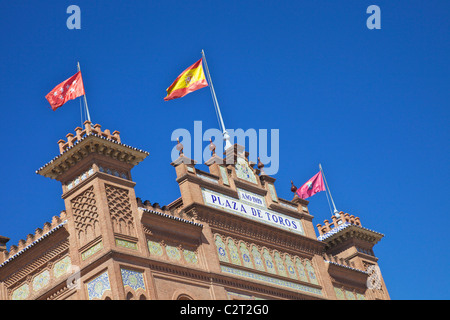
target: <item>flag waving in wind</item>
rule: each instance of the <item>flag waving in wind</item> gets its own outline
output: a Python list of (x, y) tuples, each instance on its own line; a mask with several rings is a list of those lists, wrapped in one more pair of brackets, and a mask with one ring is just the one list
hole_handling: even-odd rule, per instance
[(203, 70), (202, 59), (201, 59), (195, 63), (191, 66), (182, 72), (175, 80), (169, 88), (167, 88), (167, 96), (163, 99), (166, 101), (174, 99), (183, 97), (188, 94), (194, 91), (202, 88), (208, 86)]
[(68, 79), (64, 81), (55, 87), (51, 92), (46, 95), (46, 98), (50, 104), (53, 111), (60, 107), (69, 100), (71, 100), (84, 95), (85, 94), (83, 82), (82, 80), (81, 71), (80, 71)]
[(296, 191), (298, 196), (303, 199), (305, 199), (312, 196), (317, 193), (321, 191), (325, 191), (325, 187), (322, 175), (322, 171), (320, 171), (310, 179), (301, 187)]

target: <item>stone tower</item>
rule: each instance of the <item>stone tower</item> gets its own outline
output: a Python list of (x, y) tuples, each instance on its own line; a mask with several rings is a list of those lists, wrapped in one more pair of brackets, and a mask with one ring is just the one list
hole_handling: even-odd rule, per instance
[[(324, 258), (329, 263), (329, 273), (334, 285), (335, 293), (338, 298), (342, 297), (346, 291), (346, 286), (350, 283), (353, 287), (356, 284), (363, 288), (367, 288), (365, 294), (367, 299), (389, 299), (389, 295), (378, 265), (378, 258), (374, 255), (373, 246), (385, 236), (381, 233), (362, 227), (359, 217), (346, 213), (340, 212), (334, 214), (331, 221), (325, 220), (324, 225), (318, 224), (317, 227), (319, 234), (318, 240), (326, 244)], [(344, 272), (344, 268), (334, 266), (347, 266), (349, 270), (364, 270), (366, 274), (361, 273), (359, 277), (349, 277), (348, 272)]]
[[(117, 130), (112, 133), (107, 129), (102, 132), (100, 124), (91, 125), (90, 121), (86, 121), (84, 130), (78, 126), (75, 130), (75, 135), (71, 133), (66, 135), (67, 140), (58, 140), (60, 154), (36, 172), (39, 174), (60, 181), (62, 185), (62, 197), (65, 203), (71, 249), (71, 264), (78, 266), (82, 271), (91, 261), (87, 259), (99, 251), (127, 251), (131, 249), (140, 255), (144, 255), (145, 243), (145, 237), (141, 230), (134, 188), (135, 184), (131, 177), (131, 169), (148, 156), (148, 152), (137, 149), (121, 143), (120, 134)], [(114, 280), (109, 283), (121, 282), (119, 278)], [(114, 274), (109, 277), (118, 276)]]

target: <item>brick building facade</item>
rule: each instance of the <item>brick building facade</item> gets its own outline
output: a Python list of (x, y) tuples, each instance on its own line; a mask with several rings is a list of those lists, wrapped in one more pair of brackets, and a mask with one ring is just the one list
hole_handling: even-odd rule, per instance
[(206, 163), (210, 172), (199, 170), (194, 161), (184, 156), (182, 144), (178, 144), (179, 158), (171, 164), (174, 168), (181, 196), (165, 206), (136, 198), (131, 172), (132, 168), (148, 156), (147, 152), (122, 143), (119, 131), (102, 130), (100, 125), (86, 121), (83, 128), (78, 127), (63, 140), (58, 141), (60, 154), (38, 170), (37, 174), (54, 179), (62, 183), (65, 210), (7, 251), (8, 238), (0, 235), (0, 300), (81, 300), (104, 299), (118, 300), (233, 299), (390, 299), (372, 248), (384, 235), (363, 227), (358, 217), (341, 212), (317, 227), (320, 236), (316, 235), (307, 201), (296, 196), (292, 185), (293, 200), (282, 199), (276, 195), (275, 179), (265, 174), (262, 164), (249, 163), (247, 154), (240, 145), (235, 145), (227, 150), (224, 158), (219, 157), (211, 143), (212, 156)]

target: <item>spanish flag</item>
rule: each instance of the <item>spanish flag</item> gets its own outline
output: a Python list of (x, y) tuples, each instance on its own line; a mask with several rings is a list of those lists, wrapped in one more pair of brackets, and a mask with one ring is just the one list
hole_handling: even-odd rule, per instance
[(189, 93), (202, 88), (208, 86), (203, 70), (202, 59), (201, 59), (195, 63), (180, 74), (166, 91), (167, 91), (167, 96), (163, 99), (166, 101), (174, 99), (183, 97)]

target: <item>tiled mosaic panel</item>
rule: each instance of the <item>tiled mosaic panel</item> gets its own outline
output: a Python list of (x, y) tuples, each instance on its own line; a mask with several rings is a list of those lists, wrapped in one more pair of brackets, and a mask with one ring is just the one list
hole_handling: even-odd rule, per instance
[(69, 256), (67, 256), (62, 259), (56, 262), (51, 270), (45, 270), (35, 275), (31, 280), (30, 284), (26, 283), (22, 285), (18, 288), (13, 291), (11, 298), (13, 300), (23, 300), (29, 297), (32, 292), (37, 292), (49, 285), (51, 279), (53, 274), (53, 278), (58, 278), (68, 272), (71, 266), (71, 261)]
[(221, 266), (221, 272), (229, 273), (243, 277), (275, 284), (286, 287), (305, 292), (312, 293), (318, 295), (322, 295), (322, 290), (320, 289), (307, 286), (279, 279), (243, 270), (233, 268), (225, 266)]
[(71, 260), (69, 256), (67, 256), (62, 259), (54, 264), (53, 269), (53, 276), (56, 278), (58, 278), (66, 273), (67, 273), (71, 266)]
[(228, 254), (226, 248), (226, 247), (222, 239), (218, 234), (215, 238), (215, 242), (218, 254), (219, 260), (225, 262), (229, 262)]
[(152, 241), (148, 241), (148, 248), (151, 255), (160, 256), (162, 256), (163, 252), (162, 248), (160, 244), (160, 243)]
[(252, 248), (252, 255), (256, 270), (265, 271), (264, 265), (261, 254), (256, 246), (253, 245)]
[(274, 256), (276, 265), (277, 267), (278, 274), (283, 276), (287, 276), (286, 271), (285, 269), (283, 260), (282, 260), (280, 255), (279, 252), (275, 252)]
[(48, 285), (50, 281), (50, 272), (47, 270), (45, 270), (34, 277), (32, 283), (32, 287), (34, 291), (38, 291)]
[(220, 166), (219, 168), (220, 168), (221, 177), (222, 177), (223, 184), (228, 185), (229, 185), (227, 170), (225, 167)]
[(263, 257), (265, 261), (266, 270), (271, 273), (275, 274), (276, 273), (274, 263), (272, 257), (267, 249), (264, 249), (263, 253)]
[(138, 249), (137, 244), (136, 242), (129, 241), (121, 239), (116, 238), (115, 241), (117, 246), (118, 246), (134, 250), (136, 250)]
[(237, 247), (232, 239), (228, 239), (228, 241), (227, 245), (230, 255), (232, 264), (233, 263), (239, 265), (241, 265), (241, 263)]
[(241, 256), (243, 263), (244, 266), (249, 268), (253, 268), (253, 264), (251, 259), (249, 251), (244, 243), (241, 243), (240, 246), (240, 250)]
[(297, 276), (295, 269), (295, 266), (291, 259), (292, 258), (288, 255), (286, 255), (285, 262), (287, 269), (288, 276), (293, 279), (298, 279)]
[(249, 245), (241, 242), (237, 245), (233, 239), (228, 238), (225, 244), (221, 236), (216, 234), (215, 242), (219, 259), (222, 262), (230, 262), (234, 264), (261, 271), (267, 272), (289, 278), (318, 285), (318, 280), (313, 266), (310, 260), (306, 259), (301, 259), (297, 257), (291, 257), (289, 254), (281, 253), (275, 250), (271, 253), (267, 248), (261, 250), (254, 244)]
[(141, 289), (145, 290), (145, 287), (144, 276), (142, 272), (121, 268), (121, 273), (124, 287), (128, 286), (134, 290), (135, 291), (139, 289)]
[(310, 261), (308, 260), (306, 260), (305, 264), (307, 273), (308, 273), (309, 278), (311, 283), (318, 284), (318, 281), (315, 272), (314, 268), (312, 266)]
[(198, 263), (198, 259), (197, 255), (194, 251), (188, 250), (183, 250), (184, 259), (189, 263), (193, 264), (197, 264)]
[(198, 257), (196, 252), (191, 250), (185, 249), (180, 250), (178, 247), (167, 245), (163, 245), (155, 241), (148, 240), (147, 242), (150, 255), (155, 256), (162, 257), (164, 252), (165, 251), (169, 259), (173, 261), (181, 261), (183, 257), (186, 262), (192, 264), (198, 264)]
[(90, 300), (97, 298), (100, 299), (103, 295), (106, 290), (111, 290), (110, 285), (108, 273), (106, 270), (105, 272), (100, 275), (94, 279), (87, 283), (87, 288), (89, 299)]
[(338, 300), (365, 300), (365, 296), (363, 294), (357, 293), (356, 294), (353, 292), (349, 290), (345, 290), (340, 288), (334, 287), (334, 289), (336, 296)]
[(169, 258), (169, 259), (174, 260), (179, 260), (181, 259), (181, 255), (179, 249), (177, 247), (171, 246), (166, 246), (166, 252)]
[(13, 291), (12, 298), (10, 299), (15, 300), (24, 300), (28, 297), (30, 293), (30, 289), (28, 284), (23, 284), (23, 285)]
[(339, 288), (334, 287), (334, 289), (336, 296), (338, 300), (345, 300), (345, 296), (343, 291)]
[(82, 260), (86, 260), (87, 259), (103, 248), (103, 244), (101, 240), (100, 242), (92, 246), (81, 254)]
[(305, 268), (303, 264), (298, 257), (297, 259), (296, 257), (296, 263), (295, 263), (299, 277), (299, 280), (307, 282), (308, 280), (306, 273)]

